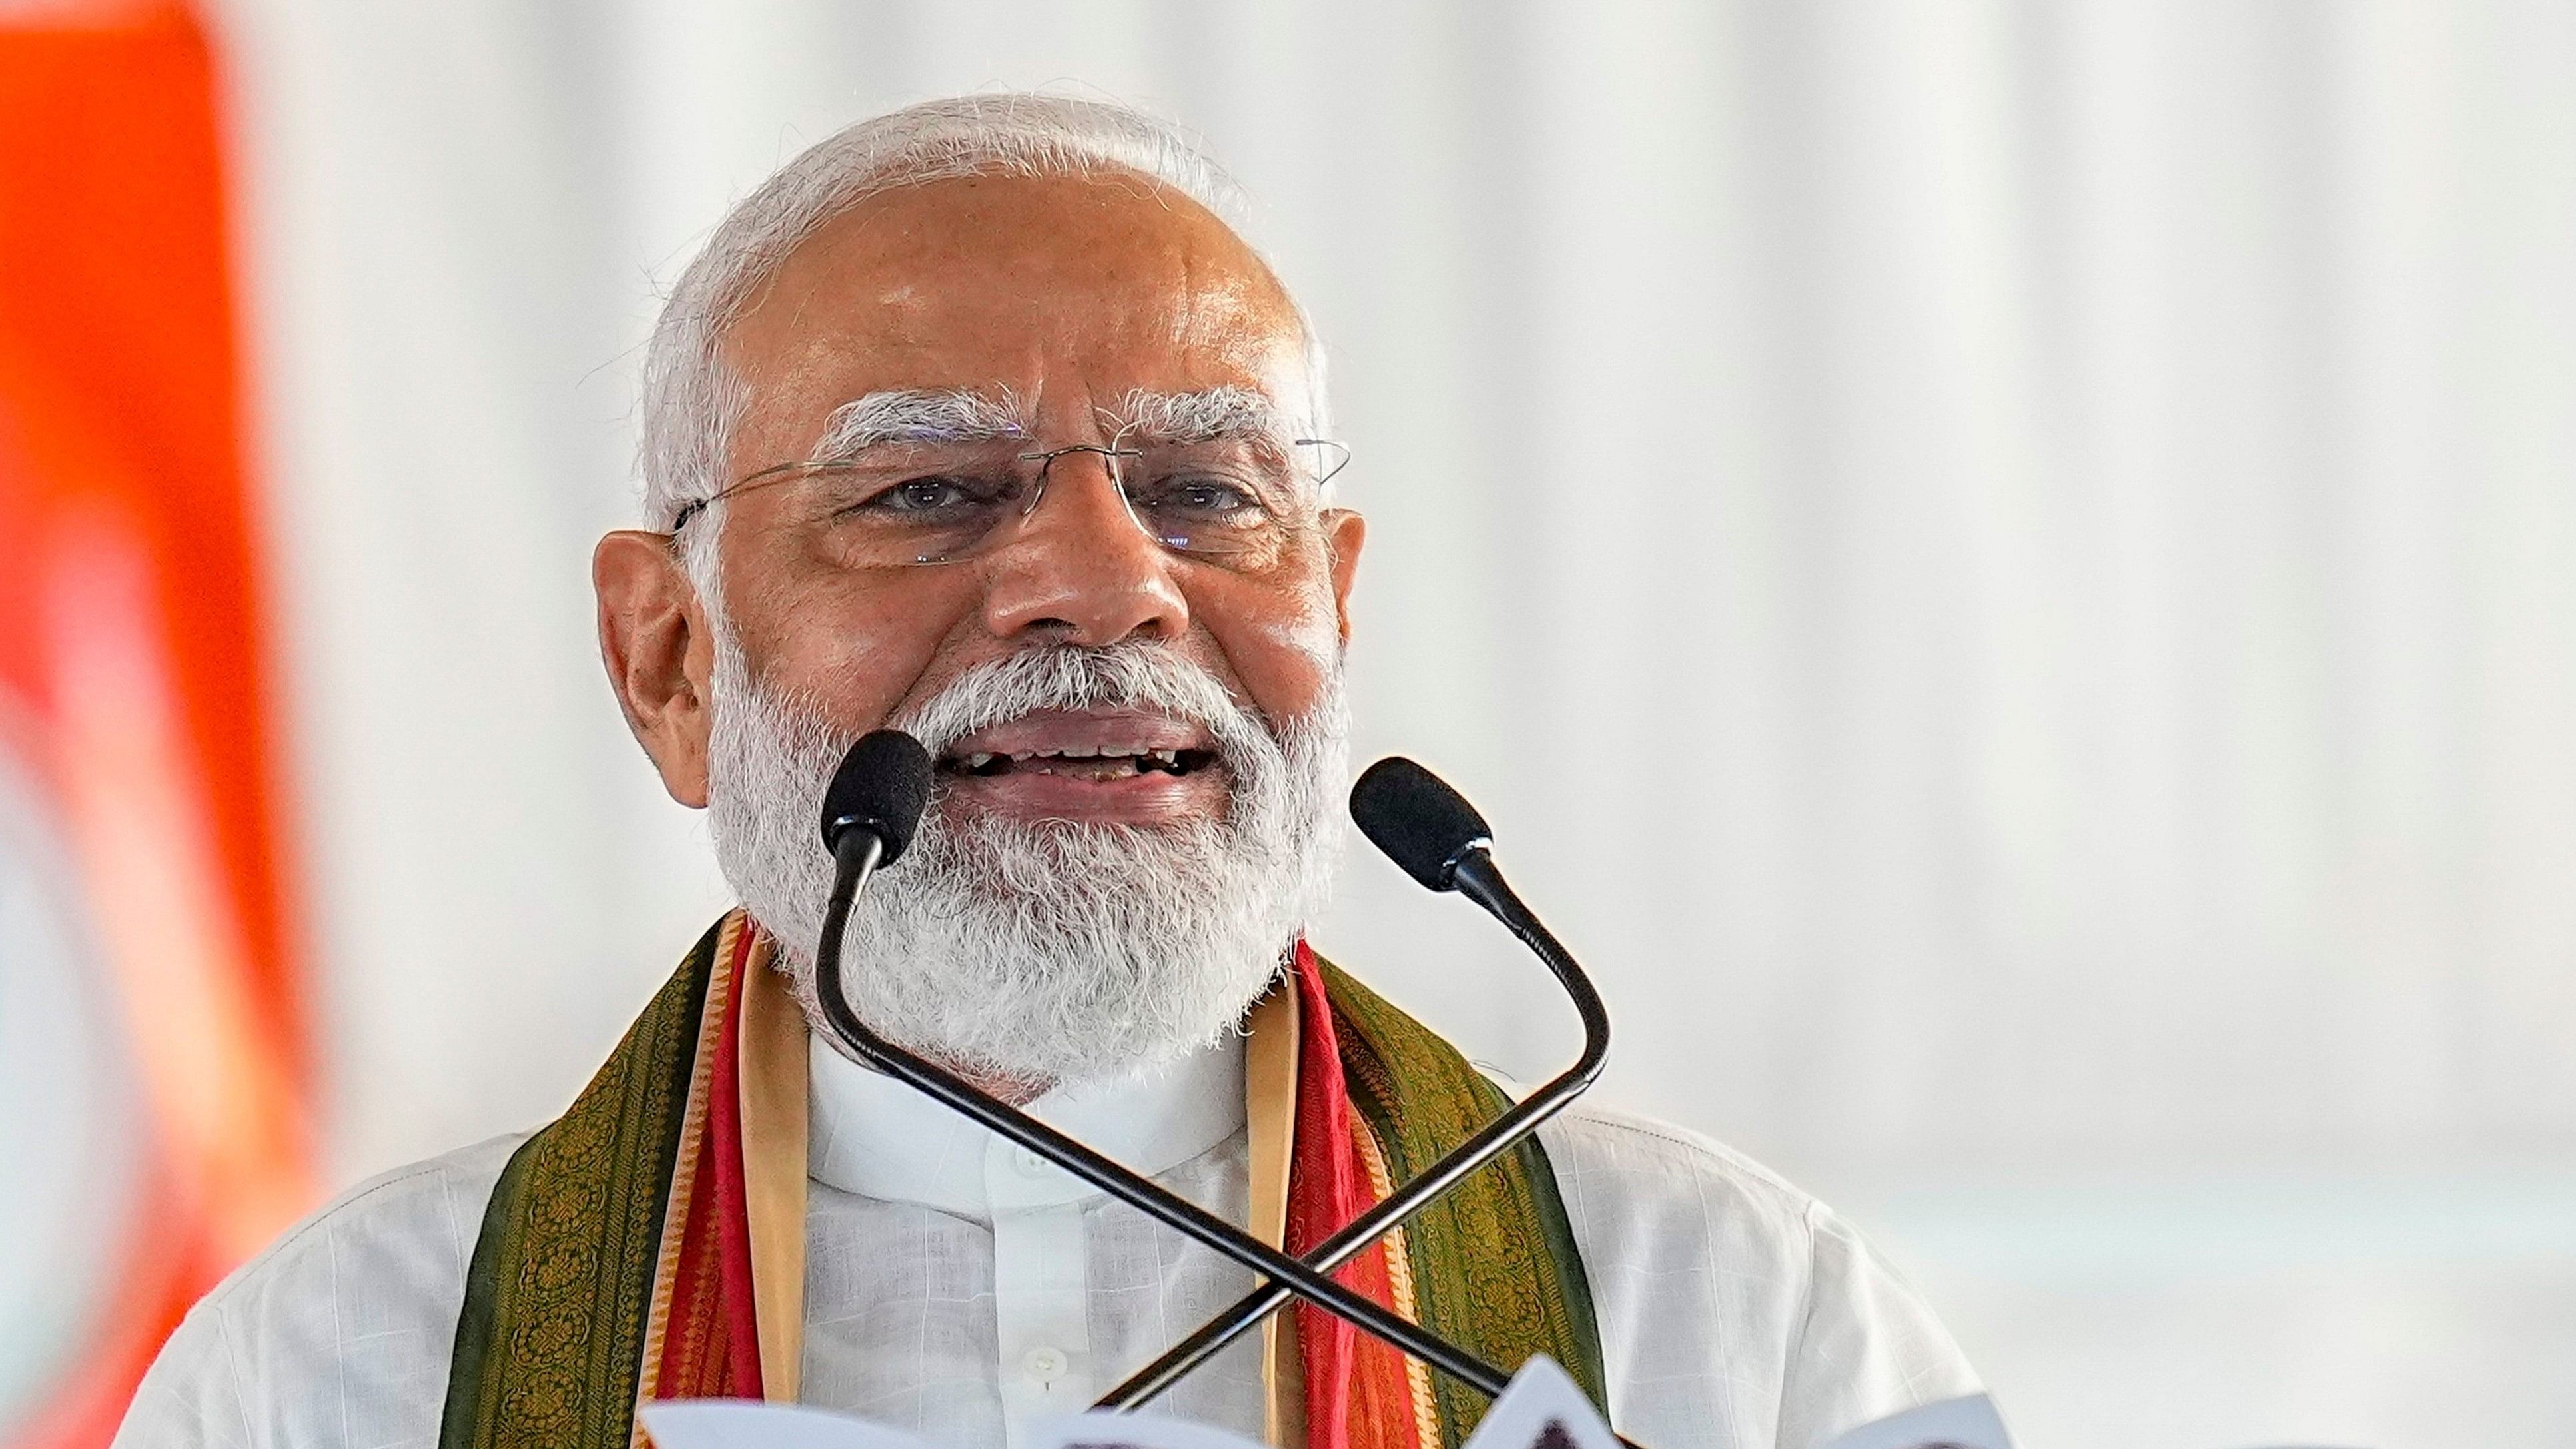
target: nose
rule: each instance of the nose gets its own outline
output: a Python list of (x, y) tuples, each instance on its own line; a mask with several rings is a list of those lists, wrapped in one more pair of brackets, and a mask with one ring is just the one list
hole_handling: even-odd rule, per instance
[(1052, 461), (1039, 503), (1013, 540), (989, 556), (984, 612), (988, 629), (1002, 639), (1045, 633), (1062, 642), (1104, 647), (1130, 637), (1176, 639), (1188, 630), (1188, 606), (1171, 572), (1172, 556), (1138, 525), (1118, 487), (1108, 457), (1079, 452)]

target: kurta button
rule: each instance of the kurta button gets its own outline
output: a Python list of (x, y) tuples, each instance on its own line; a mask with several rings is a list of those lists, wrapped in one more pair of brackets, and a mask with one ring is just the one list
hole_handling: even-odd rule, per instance
[(1051, 1384), (1065, 1373), (1068, 1366), (1067, 1356), (1060, 1350), (1047, 1345), (1030, 1350), (1023, 1361), (1026, 1374), (1043, 1384)]
[(1034, 1178), (1044, 1175), (1051, 1164), (1042, 1156), (1033, 1150), (1024, 1147), (1016, 1150), (1013, 1157), (1015, 1167), (1022, 1176)]

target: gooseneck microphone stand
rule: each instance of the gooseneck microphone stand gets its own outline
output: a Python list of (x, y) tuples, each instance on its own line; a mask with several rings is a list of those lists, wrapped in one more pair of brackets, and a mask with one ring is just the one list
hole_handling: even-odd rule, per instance
[[(1299, 1260), (1293, 1258), (979, 1089), (942, 1066), (878, 1035), (850, 1008), (844, 988), (843, 940), (852, 906), (875, 871), (893, 863), (908, 845), (931, 794), (931, 761), (918, 742), (897, 731), (877, 731), (853, 746), (826, 791), (822, 834), (836, 866), (816, 959), (816, 993), (827, 1025), (853, 1055), (1269, 1281), (1100, 1400), (1102, 1408), (1129, 1409), (1161, 1391), (1294, 1297), (1313, 1303), (1491, 1397), (1505, 1390), (1507, 1374), (1326, 1275), (1412, 1213), (1524, 1138), (1591, 1084), (1607, 1052), (1607, 1013), (1582, 970), (1509, 889), (1490, 859), (1484, 822), (1454, 792), (1409, 760), (1381, 761), (1354, 790), (1354, 813), (1366, 834), (1427, 886), (1458, 890), (1485, 907), (1546, 961), (1583, 1016), (1587, 1043), (1576, 1064)], [(1364, 810), (1364, 800), (1379, 800), (1387, 810)]]
[[(1489, 830), (1462, 798), (1414, 762), (1396, 756), (1373, 765), (1352, 791), (1352, 812), (1366, 834), (1429, 889), (1461, 892), (1491, 913), (1542, 959), (1576, 1006), (1584, 1029), (1584, 1048), (1575, 1063), (1307, 1253), (1304, 1261), (1323, 1273), (1334, 1270), (1481, 1167), (1522, 1141), (1586, 1090), (1602, 1070), (1610, 1040), (1607, 1010), (1581, 966), (1512, 891), (1491, 859)], [(1290, 1300), (1295, 1289), (1275, 1279), (1237, 1301), (1100, 1399), (1097, 1407), (1130, 1410), (1165, 1390)], [(1427, 816), (1447, 830), (1404, 831)]]
[[(835, 818), (828, 804), (826, 828), (841, 825), (832, 844), (837, 873), (817, 951), (817, 994), (828, 1025), (866, 1063), (927, 1094), (997, 1134), (1035, 1152), (1197, 1242), (1269, 1278), (1292, 1285), (1292, 1291), (1492, 1396), (1508, 1384), (1506, 1374), (1332, 1279), (982, 1091), (945, 1068), (877, 1035), (849, 1008), (843, 987), (842, 940), (853, 901), (872, 873), (898, 853), (871, 820)], [(929, 761), (917, 743), (899, 735), (917, 756), (922, 786), (915, 792), (926, 801)], [(891, 732), (878, 732), (860, 743), (881, 739)]]

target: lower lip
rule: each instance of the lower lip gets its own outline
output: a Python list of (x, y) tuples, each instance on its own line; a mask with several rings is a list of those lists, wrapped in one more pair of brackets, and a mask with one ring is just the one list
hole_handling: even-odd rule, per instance
[(1171, 825), (1212, 819), (1222, 814), (1230, 792), (1223, 769), (1211, 765), (1182, 776), (1156, 772), (1100, 780), (1021, 769), (990, 776), (942, 774), (941, 797), (951, 808), (1033, 822), (1054, 820), (1144, 826)]

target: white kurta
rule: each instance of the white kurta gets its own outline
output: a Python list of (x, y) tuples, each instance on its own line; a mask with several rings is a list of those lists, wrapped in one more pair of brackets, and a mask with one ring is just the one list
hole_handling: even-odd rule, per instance
[[(1250, 1274), (909, 1091), (817, 1047), (811, 1054), (803, 1399), (914, 1430), (936, 1445), (1017, 1447), (1030, 1420), (1080, 1407), (1252, 1286)], [(1593, 1291), (1617, 1427), (1648, 1449), (1808, 1449), (1853, 1424), (1978, 1387), (1972, 1371), (1927, 1308), (1843, 1222), (1762, 1168), (1679, 1129), (1577, 1109), (1543, 1132)], [(465, 1276), (489, 1190), (519, 1138), (493, 1140), (375, 1178), (324, 1208), (202, 1300), (163, 1351), (128, 1412), (116, 1449), (434, 1449)], [(1230, 1046), (1149, 1084), (1040, 1100), (1046, 1119), (1239, 1224), (1249, 1210), (1241, 1051)], [(1260, 1437), (1264, 1400), (1257, 1333), (1175, 1389), (1158, 1407)]]

